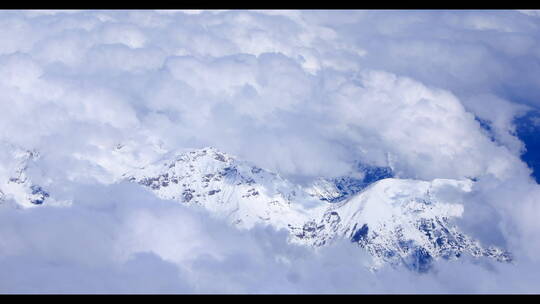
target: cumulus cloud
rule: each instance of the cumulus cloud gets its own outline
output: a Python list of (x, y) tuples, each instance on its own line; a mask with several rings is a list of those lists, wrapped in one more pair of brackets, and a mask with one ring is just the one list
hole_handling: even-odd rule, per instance
[[(381, 59), (371, 57), (396, 48), (403, 54), (421, 38), (420, 52), (432, 51), (426, 45), (432, 37), (408, 39), (399, 48), (393, 45), (404, 29), (391, 27), (398, 21), (374, 21), (375, 12), (251, 12), (241, 11), (203, 12), (199, 14), (139, 12), (65, 12), (41, 14), (4, 13), (5, 31), (27, 29), (33, 38), (20, 45), (13, 41), (12, 48), (2, 54), (4, 113), (18, 120), (4, 122), (6, 136), (24, 146), (38, 146), (63, 133), (66, 137), (62, 142), (71, 142), (76, 132), (93, 139), (85, 140), (86, 149), (108, 149), (112, 143), (134, 138), (139, 142), (160, 140), (169, 149), (190, 146), (214, 145), (284, 174), (312, 177), (348, 174), (354, 161), (359, 159), (380, 165), (392, 165), (405, 176), (423, 178), (476, 176), (487, 172), (500, 176), (513, 164), (521, 149), (511, 131), (512, 114), (525, 108), (503, 100), (507, 97), (481, 97), (493, 93), (491, 89), (462, 95), (465, 85), (446, 79), (434, 82), (451, 68), (470, 69), (458, 72), (472, 78), (470, 70), (484, 62), (461, 63), (450, 44), (439, 46), (455, 57), (447, 58), (440, 53), (421, 56), (427, 60), (416, 65), (407, 57), (388, 54)], [(497, 123), (497, 135), (504, 147), (496, 147), (481, 134), (479, 125), (472, 120), (473, 114)], [(415, 30), (435, 17), (431, 14), (399, 13), (398, 20)], [(376, 41), (391, 40), (381, 46), (363, 44), (366, 28), (361, 22), (375, 22)], [(467, 27), (470, 19), (479, 18), (498, 19), (504, 16), (462, 16), (463, 24), (455, 25), (457, 17), (444, 12), (449, 27)], [(437, 66), (437, 73), (430, 73), (428, 82), (418, 72), (433, 65), (429, 60), (444, 60), (452, 63), (444, 68)], [(409, 63), (406, 70), (384, 64), (374, 65), (377, 61), (387, 58), (400, 64)], [(379, 68), (421, 80), (420, 81), (383, 72)], [(488, 103), (505, 103), (490, 110), (485, 110)], [(470, 56), (475, 52), (465, 48), (457, 50)], [(260, 151), (274, 151), (270, 157)], [(495, 162), (483, 157), (487, 152)], [(491, 87), (500, 84), (489, 79)]]
[[(0, 97), (1, 178), (7, 179), (15, 163), (10, 151), (15, 147), (40, 151), (39, 168), (29, 168), (30, 176), (56, 193), (61, 200), (74, 202), (71, 207), (22, 210), (1, 209), (0, 258), (6, 271), (0, 274), (0, 291), (81, 291), (82, 284), (90, 291), (206, 292), (219, 291), (267, 292), (368, 291), (535, 291), (540, 226), (534, 217), (539, 212), (540, 187), (529, 177), (531, 171), (519, 158), (525, 147), (515, 134), (514, 118), (540, 106), (538, 51), (540, 18), (532, 11), (471, 12), (467, 11), (140, 11), (0, 11)], [(356, 161), (392, 168), (398, 177), (428, 180), (436, 178), (473, 178), (478, 181), (466, 202), (462, 226), (477, 238), (509, 246), (519, 258), (519, 266), (496, 266), (496, 270), (464, 261), (456, 268), (441, 263), (439, 273), (413, 279), (419, 285), (410, 285), (408, 272), (384, 270), (376, 275), (361, 269), (365, 261), (344, 244), (318, 254), (286, 244), (284, 233), (270, 231), (238, 232), (195, 212), (149, 197), (133, 187), (113, 184), (134, 164), (147, 164), (169, 151), (211, 145), (302, 183), (316, 178), (354, 175)], [(118, 144), (130, 146), (123, 155), (113, 151)], [(403, 283), (397, 287), (386, 284), (395, 279)], [(206, 285), (215, 278), (224, 285)], [(67, 277), (80, 277), (80, 283), (71, 281)], [(517, 281), (505, 283), (503, 275)], [(470, 284), (455, 283), (465, 277)], [(82, 250), (95, 243), (92, 251)]]

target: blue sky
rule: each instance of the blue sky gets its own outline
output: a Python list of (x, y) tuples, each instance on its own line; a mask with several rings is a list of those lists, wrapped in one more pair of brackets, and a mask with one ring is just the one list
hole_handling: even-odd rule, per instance
[(540, 128), (538, 124), (538, 111), (533, 110), (525, 115), (517, 118), (515, 122), (516, 126), (516, 134), (525, 145), (526, 152), (525, 150), (520, 158), (533, 170), (532, 174), (538, 184), (540, 180)]

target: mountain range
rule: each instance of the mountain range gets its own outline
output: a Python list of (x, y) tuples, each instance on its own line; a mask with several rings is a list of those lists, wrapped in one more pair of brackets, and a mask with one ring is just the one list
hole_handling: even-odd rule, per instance
[[(401, 265), (418, 272), (428, 271), (437, 259), (453, 260), (465, 255), (476, 257), (487, 257), (500, 262), (512, 262), (512, 256), (508, 251), (494, 246), (487, 246), (460, 231), (454, 219), (461, 217), (464, 211), (461, 197), (472, 191), (474, 180), (435, 179), (430, 181), (396, 178), (390, 168), (358, 164), (359, 175), (355, 177), (319, 178), (308, 185), (300, 185), (289, 181), (278, 174), (259, 167), (211, 147), (187, 151), (164, 153), (160, 160), (145, 164), (134, 164), (131, 169), (119, 175), (118, 181), (127, 181), (139, 184), (162, 199), (173, 201), (185, 206), (199, 206), (207, 210), (212, 216), (223, 219), (240, 229), (250, 229), (257, 225), (266, 225), (289, 231), (289, 242), (317, 248), (330, 245), (337, 240), (346, 239), (365, 249), (373, 258), (372, 270), (386, 264)], [(54, 195), (30, 180), (25, 173), (29, 162), (35, 162), (40, 158), (37, 151), (23, 151), (13, 154), (17, 164), (7, 180), (0, 182), (0, 203), (11, 202), (18, 207), (46, 207), (49, 201), (54, 201)], [(121, 144), (117, 149), (122, 150)]]

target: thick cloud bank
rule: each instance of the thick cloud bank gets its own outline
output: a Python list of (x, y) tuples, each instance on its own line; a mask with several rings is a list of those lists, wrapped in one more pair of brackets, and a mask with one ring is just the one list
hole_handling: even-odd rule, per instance
[[(540, 292), (540, 187), (530, 176), (532, 170), (520, 158), (527, 148), (516, 134), (516, 118), (540, 107), (540, 14), (533, 11), (434, 11), (81, 11), (5, 11), (0, 13), (0, 179), (7, 180), (18, 164), (11, 152), (20, 149), (40, 151), (38, 165), (28, 167), (29, 177), (56, 194), (57, 204), (29, 209), (10, 208), (8, 199), (0, 209), (0, 292), (536, 292)], [(355, 162), (391, 167), (397, 177), (430, 180), (436, 178), (471, 178), (477, 182), (466, 199), (461, 227), (478, 239), (508, 248), (516, 258), (511, 266), (465, 259), (437, 264), (432, 272), (420, 275), (401, 269), (383, 269), (374, 273), (366, 269), (370, 259), (352, 244), (344, 243), (316, 251), (286, 243), (286, 232), (262, 228), (241, 232), (204, 213), (157, 199), (135, 185), (116, 183), (126, 170), (158, 159), (164, 152), (211, 145), (304, 184), (318, 177), (355, 175)], [(117, 145), (126, 145), (129, 153), (113, 153)]]

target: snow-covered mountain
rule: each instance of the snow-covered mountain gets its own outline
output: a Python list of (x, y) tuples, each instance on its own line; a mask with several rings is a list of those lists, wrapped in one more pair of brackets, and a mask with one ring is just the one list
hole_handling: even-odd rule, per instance
[[(425, 181), (393, 178), (389, 168), (358, 166), (362, 177), (321, 178), (308, 186), (297, 185), (274, 173), (209, 147), (202, 149), (181, 152), (163, 153), (160, 160), (139, 166), (133, 163), (125, 174), (114, 173), (119, 179), (135, 182), (145, 187), (163, 199), (176, 201), (187, 206), (197, 205), (208, 210), (212, 216), (223, 218), (241, 229), (249, 229), (257, 225), (267, 225), (290, 231), (290, 242), (316, 247), (329, 245), (336, 240), (345, 238), (366, 249), (374, 258), (374, 269), (383, 264), (404, 265), (418, 272), (427, 271), (434, 259), (455, 259), (465, 254), (475, 257), (489, 257), (501, 262), (508, 262), (513, 260), (508, 252), (492, 246), (484, 247), (477, 241), (461, 232), (451, 219), (462, 216), (463, 207), (460, 203), (460, 197), (472, 190), (473, 180), (436, 179), (432, 181)], [(23, 208), (54, 204), (53, 195), (31, 181), (27, 174), (28, 165), (39, 159), (39, 153), (29, 150), (13, 149), (11, 167), (1, 172), (4, 179), (0, 184), (0, 202), (12, 201)]]
[(10, 153), (9, 157), (11, 166), (6, 166), (1, 174), (0, 187), (0, 203), (8, 201), (15, 201), (20, 207), (31, 207), (43, 204), (50, 197), (49, 193), (40, 186), (36, 184), (28, 177), (27, 173), (28, 165), (41, 157), (37, 151), (20, 149), (16, 147), (10, 146), (8, 150)]
[(502, 262), (512, 261), (508, 252), (492, 246), (485, 248), (478, 242), (461, 232), (452, 222), (452, 218), (461, 216), (463, 208), (459, 201), (460, 195), (470, 191), (473, 181), (441, 179), (426, 181), (386, 178), (391, 172), (383, 168), (369, 168), (364, 174), (364, 179), (320, 179), (308, 187), (295, 185), (276, 174), (234, 158), (213, 148), (207, 148), (165, 157), (157, 162), (125, 174), (125, 178), (147, 187), (161, 198), (178, 201), (187, 205), (200, 205), (216, 216), (224, 218), (241, 228), (250, 228), (257, 224), (263, 224), (290, 230), (290, 241), (315, 247), (327, 245), (340, 238), (346, 238), (364, 248), (374, 257), (375, 267), (386, 263), (403, 264), (417, 271), (426, 271), (434, 259), (454, 259), (466, 254), (476, 257), (490, 257)]
[(327, 209), (322, 218), (317, 221), (307, 222), (301, 230), (293, 230), (294, 235), (308, 244), (319, 246), (325, 245), (337, 238), (347, 238), (365, 248), (374, 258), (376, 266), (388, 262), (394, 264), (402, 263), (418, 271), (426, 271), (434, 258), (455, 259), (466, 253), (476, 257), (484, 256), (491, 257), (502, 262), (511, 262), (510, 254), (496, 247), (484, 248), (476, 241), (464, 234), (451, 222), (451, 218), (462, 216), (463, 206), (450, 199), (457, 193), (471, 191), (471, 180), (462, 181), (438, 179), (429, 182), (424, 181), (387, 178), (376, 182), (360, 193), (343, 202), (331, 205)]
[(320, 200), (311, 196), (300, 187), (289, 182), (278, 175), (252, 165), (246, 162), (238, 161), (234, 158), (213, 148), (205, 148), (168, 157), (137, 170), (133, 170), (125, 174), (125, 178), (145, 186), (149, 188), (161, 198), (178, 201), (187, 205), (200, 205), (207, 209), (213, 214), (227, 219), (236, 225), (243, 228), (250, 228), (259, 223), (266, 223), (277, 228), (299, 227), (314, 216), (322, 215), (326, 204)]

